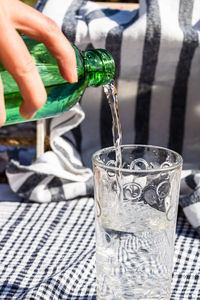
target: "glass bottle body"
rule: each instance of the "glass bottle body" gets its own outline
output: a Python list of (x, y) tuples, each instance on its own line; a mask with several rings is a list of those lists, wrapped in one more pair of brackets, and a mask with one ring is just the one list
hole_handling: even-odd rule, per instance
[[(72, 45), (76, 54), (78, 79), (78, 83), (71, 84), (65, 81), (60, 74), (55, 58), (53, 58), (43, 44), (29, 38), (23, 37), (28, 49), (31, 54), (46, 89), (47, 93), (47, 100), (45, 104), (36, 114), (32, 120), (51, 117), (55, 116), (63, 112), (68, 110), (80, 100), (85, 90), (89, 86), (97, 86), (106, 84), (113, 78), (115, 69), (112, 57), (106, 50), (100, 49), (92, 50), (84, 52), (81, 52), (76, 46)], [(6, 125), (29, 121), (22, 118), (19, 113), (19, 109), (22, 102), (22, 98), (18, 86), (10, 74), (6, 71), (2, 65), (0, 65), (0, 73), (2, 78), (4, 89), (4, 94), (6, 110)]]

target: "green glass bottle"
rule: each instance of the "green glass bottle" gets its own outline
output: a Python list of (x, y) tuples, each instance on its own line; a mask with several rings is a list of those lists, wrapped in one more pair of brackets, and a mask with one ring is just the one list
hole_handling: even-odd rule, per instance
[[(85, 90), (89, 86), (93, 86), (95, 87), (109, 83), (114, 78), (115, 67), (113, 59), (110, 53), (103, 49), (98, 49), (82, 52), (74, 45), (72, 45), (76, 54), (77, 64), (78, 82), (73, 84), (66, 82), (61, 76), (58, 68), (56, 59), (51, 56), (44, 44), (38, 42), (27, 37), (23, 37), (24, 40), (34, 60), (47, 92), (47, 100), (45, 104), (36, 114), (32, 120), (36, 120), (55, 116), (63, 112), (68, 110), (80, 100)], [(0, 63), (0, 74), (3, 82), (5, 103), (6, 107), (6, 115), (7, 117), (5, 125), (14, 124), (22, 122), (31, 121), (23, 119), (19, 113), (19, 108), (22, 102), (21, 94), (17, 85), (12, 76), (11, 76)]]

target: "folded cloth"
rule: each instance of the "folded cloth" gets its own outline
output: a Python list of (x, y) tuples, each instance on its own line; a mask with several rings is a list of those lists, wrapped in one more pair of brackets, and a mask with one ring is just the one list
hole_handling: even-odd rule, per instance
[(74, 145), (65, 138), (64, 134), (79, 124), (84, 119), (84, 113), (78, 104), (69, 111), (65, 113), (59, 118), (54, 118), (51, 123), (50, 132), (50, 143), (52, 150), (45, 153), (30, 165), (28, 166), (21, 165), (18, 161), (12, 160), (7, 170), (7, 175), (11, 189), (21, 197), (29, 200), (43, 203), (52, 201), (73, 199), (79, 197), (89, 195), (93, 193), (92, 171), (82, 165), (79, 154)]
[[(200, 22), (200, 0), (187, 1), (161, 0), (141, 0), (139, 10), (127, 11), (104, 8), (93, 2), (81, 0), (41, 0), (37, 3), (36, 8), (54, 20), (60, 27), (66, 36), (81, 49), (94, 48), (107, 48), (112, 54), (116, 63), (116, 82), (119, 94), (119, 110), (123, 135), (123, 143), (135, 143), (159, 145), (173, 149), (183, 155), (185, 169), (190, 169), (189, 173), (183, 173), (180, 203), (189, 221), (199, 231), (200, 226), (199, 191), (199, 176), (200, 138), (199, 134), (200, 122), (199, 114), (200, 76), (199, 60), (200, 56), (199, 36)], [(7, 174), (11, 188), (21, 196), (31, 200), (41, 202), (61, 199), (70, 199), (92, 193), (91, 178), (91, 171), (86, 167), (91, 167), (91, 156), (94, 151), (100, 148), (112, 145), (112, 121), (108, 103), (100, 88), (96, 89), (88, 88), (82, 100), (81, 104), (86, 116), (85, 120), (80, 124), (70, 120), (70, 114), (80, 114), (80, 109), (73, 110), (52, 121), (56, 126), (52, 125), (51, 140), (52, 152), (46, 153), (29, 167), (25, 167), (16, 162), (12, 161), (7, 170)]]

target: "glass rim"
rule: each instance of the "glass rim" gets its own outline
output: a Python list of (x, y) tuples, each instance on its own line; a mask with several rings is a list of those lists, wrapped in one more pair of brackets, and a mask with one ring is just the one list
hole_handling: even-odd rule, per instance
[(137, 170), (131, 169), (120, 168), (113, 166), (107, 165), (102, 162), (96, 158), (102, 153), (107, 153), (112, 150), (116, 150), (114, 146), (108, 147), (103, 148), (93, 153), (92, 158), (93, 165), (103, 168), (108, 171), (120, 172), (119, 171), (126, 173), (135, 174), (147, 173), (146, 174), (152, 173), (165, 172), (166, 172), (174, 170), (182, 166), (183, 162), (182, 156), (175, 151), (165, 147), (152, 145), (138, 144), (124, 144), (119, 147), (121, 148), (130, 148), (139, 147), (144, 148), (159, 149), (174, 154), (177, 158), (175, 163), (174, 164), (170, 166), (160, 167), (152, 169)]

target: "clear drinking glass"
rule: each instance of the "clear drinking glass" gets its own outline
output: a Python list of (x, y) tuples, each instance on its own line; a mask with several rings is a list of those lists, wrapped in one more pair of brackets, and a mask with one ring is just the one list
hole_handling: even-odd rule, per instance
[(159, 147), (139, 145), (121, 145), (122, 168), (116, 168), (116, 153), (114, 147), (103, 149), (93, 154), (93, 160), (95, 191), (96, 243), (97, 300), (135, 300), (139, 299), (152, 300), (170, 299), (170, 289), (172, 273), (174, 242), (182, 162), (181, 156), (175, 152), (165, 148)]

